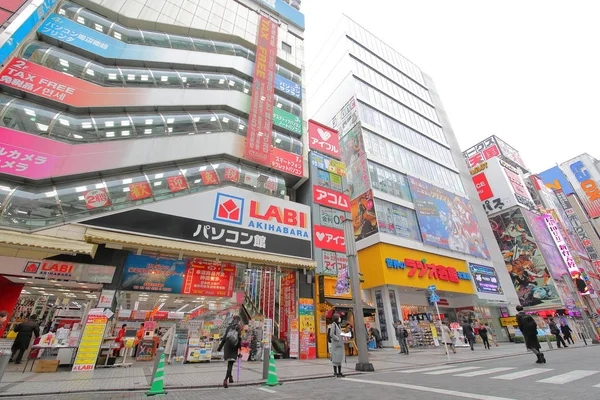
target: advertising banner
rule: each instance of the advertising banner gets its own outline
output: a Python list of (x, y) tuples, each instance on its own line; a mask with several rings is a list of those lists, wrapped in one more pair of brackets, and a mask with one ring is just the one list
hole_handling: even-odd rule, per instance
[(358, 110), (356, 104), (356, 100), (353, 96), (333, 118), (329, 125), (340, 133), (340, 137), (343, 137), (349, 129), (355, 125), (358, 121)]
[(300, 334), (300, 359), (312, 359), (316, 358), (316, 339), (315, 316), (315, 307), (313, 299), (305, 298), (299, 298)]
[(271, 153), (271, 166), (272, 168), (282, 172), (301, 177), (303, 176), (303, 160), (302, 156), (289, 152), (280, 149), (272, 146)]
[(188, 263), (181, 294), (187, 294), (201, 296), (231, 297), (233, 294), (236, 272), (236, 267), (234, 264), (198, 259), (191, 259)]
[(275, 75), (275, 88), (279, 90), (300, 100), (302, 99), (302, 88), (299, 84), (292, 81), (279, 75)]
[(303, 135), (302, 134), (302, 118), (281, 109), (277, 107), (274, 107), (273, 112), (273, 125), (277, 126), (293, 133), (299, 136)]
[(600, 257), (589, 236), (582, 224), (576, 212), (572, 206), (568, 198), (562, 190), (555, 190), (556, 195), (572, 226), (574, 231), (585, 250), (585, 251), (594, 264), (600, 261)]
[(492, 136), (479, 143), (463, 152), (463, 156), (467, 162), (468, 168), (473, 168), (480, 164), (484, 162), (500, 155), (500, 151), (497, 143), (494, 136)]
[(350, 204), (350, 199), (348, 195), (330, 190), (326, 188), (313, 185), (313, 200), (315, 203), (336, 209), (349, 212), (351, 211)]
[(269, 165), (272, 129), (274, 87), (277, 49), (277, 39), (278, 25), (267, 17), (260, 15), (257, 37), (256, 59), (253, 76), (253, 87), (246, 140), (245, 158), (263, 165)]
[(163, 259), (149, 256), (130, 254), (127, 258), (122, 278), (122, 290), (142, 291), (181, 294), (184, 279), (187, 269), (187, 260), (183, 260)]
[(311, 153), (310, 157), (311, 159), (311, 164), (317, 168), (326, 171), (342, 176), (346, 176), (346, 165), (342, 162), (320, 154)]
[(529, 227), (523, 215), (523, 210), (518, 209), (488, 218), (503, 256), (521, 305), (533, 309), (561, 308), (562, 302), (547, 264)]
[(353, 220), (353, 225), (355, 237), (356, 240), (361, 240), (378, 232), (378, 225), (372, 190), (369, 190), (351, 201), (351, 212)]
[(101, 293), (97, 306), (99, 308), (108, 308), (112, 307), (112, 304), (114, 300), (116, 291), (114, 290), (108, 290), (104, 289)]
[(73, 363), (72, 371), (89, 371), (94, 370), (96, 363), (99, 350), (103, 340), (104, 332), (108, 319), (105, 315), (98, 315), (90, 313), (87, 317), (86, 322), (78, 348), (76, 357)]
[(589, 155), (584, 154), (560, 165), (565, 173), (569, 181), (573, 187), (588, 214), (591, 219), (596, 218), (600, 216), (600, 188), (597, 186), (600, 181), (600, 174), (597, 170), (594, 162)]
[(569, 182), (567, 178), (563, 172), (557, 165), (545, 171), (537, 174), (537, 175), (544, 183), (548, 188), (556, 190), (559, 189), (563, 191), (567, 195), (574, 193), (573, 188)]
[(290, 327), (289, 348), (289, 352), (290, 358), (299, 358), (299, 323), (298, 318), (292, 318), (290, 323), (291, 329)]
[(322, 273), (325, 275), (337, 275), (338, 271), (337, 264), (336, 253), (332, 251), (328, 251), (322, 250), (323, 265), (323, 269)]
[(350, 128), (342, 138), (340, 142), (342, 153), (342, 159), (347, 167), (347, 177), (350, 193), (350, 198), (353, 199), (357, 196), (367, 191), (371, 186), (369, 175), (368, 168), (372, 168), (372, 165), (367, 166), (367, 162), (365, 153), (363, 137), (360, 123), (356, 123)]
[(280, 305), (281, 303), (280, 322), (279, 321), (280, 329), (280, 337), (290, 340), (291, 326), (291, 321), (296, 318), (296, 276), (295, 272), (290, 272), (281, 276)]
[(457, 251), (477, 257), (489, 258), (489, 254), (471, 205), (467, 199), (454, 194), (448, 191), (413, 177), (409, 177), (409, 181), (423, 241), (425, 244)]
[(487, 178), (485, 172), (482, 172), (472, 177), (472, 179), (480, 199), (482, 201), (489, 199), (493, 197), (493, 193)]
[(135, 209), (87, 220), (84, 224), (160, 237), (182, 240), (305, 258), (312, 258), (310, 207), (234, 187), (223, 187), (211, 191), (207, 191), (188, 196), (142, 205)]
[(337, 131), (317, 122), (313, 120), (308, 120), (309, 146), (310, 149), (329, 155), (337, 159), (341, 158), (340, 144), (339, 135)]
[(480, 265), (479, 264), (469, 263), (470, 270), (478, 293), (499, 294), (504, 294), (496, 272), (493, 267)]
[(349, 272), (347, 267), (347, 263), (343, 263), (340, 265), (338, 265), (338, 270), (336, 283), (335, 288), (335, 296), (341, 295), (345, 295), (350, 294), (351, 289), (350, 288), (350, 281)]
[(314, 235), (314, 243), (315, 247), (323, 249), (328, 250), (339, 252), (346, 252), (345, 245), (344, 234), (343, 230), (334, 229), (318, 225), (313, 225)]

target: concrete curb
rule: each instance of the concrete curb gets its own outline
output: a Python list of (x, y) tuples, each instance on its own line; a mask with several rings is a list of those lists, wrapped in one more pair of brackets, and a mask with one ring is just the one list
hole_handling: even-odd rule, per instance
[[(516, 353), (497, 355), (492, 355), (485, 357), (463, 360), (454, 360), (424, 364), (416, 366), (412, 365), (404, 367), (394, 367), (378, 369), (374, 372), (348, 372), (344, 374), (347, 376), (352, 376), (370, 374), (381, 372), (387, 372), (400, 371), (406, 369), (426, 368), (435, 365), (449, 365), (485, 361), (496, 359), (529, 355), (529, 351)], [(149, 390), (150, 386), (140, 388), (107, 389), (97, 390), (69, 390), (54, 392), (50, 392), (42, 394), (38, 393), (16, 393), (12, 394), (4, 393), (0, 393), (0, 398), (46, 396), (72, 394), (89, 394), (106, 392), (113, 393), (144, 393)], [(210, 384), (208, 385), (172, 386), (165, 385), (165, 391), (180, 391), (221, 388), (223, 384)], [(325, 375), (318, 375), (287, 378), (278, 379), (282, 384), (309, 380), (333, 378), (331, 374)], [(264, 380), (237, 383), (231, 386), (232, 388), (239, 387), (247, 387), (264, 385)], [(583, 346), (573, 347), (571, 346), (563, 350), (587, 348), (587, 346)], [(556, 348), (551, 349), (547, 349), (543, 352), (550, 352), (560, 350)], [(596, 344), (589, 344), (588, 346), (597, 346)]]

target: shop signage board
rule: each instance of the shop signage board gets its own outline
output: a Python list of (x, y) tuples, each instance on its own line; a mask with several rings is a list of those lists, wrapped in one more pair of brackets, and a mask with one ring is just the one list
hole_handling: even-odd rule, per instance
[(16, 276), (33, 277), (93, 283), (111, 283), (117, 267), (103, 265), (98, 265), (52, 260), (35, 260), (12, 257), (0, 256), (3, 274)]
[(264, 165), (269, 165), (272, 131), (272, 122), (274, 97), (274, 87), (276, 63), (278, 25), (267, 17), (261, 15), (259, 19), (257, 36), (256, 53), (253, 77), (253, 84), (246, 140), (245, 159)]
[(140, 206), (136, 209), (88, 220), (84, 224), (153, 236), (188, 241), (297, 257), (311, 259), (312, 255), (310, 208), (308, 206), (233, 187), (223, 187), (214, 190)]
[(476, 288), (478, 293), (500, 294), (504, 294), (498, 277), (496, 271), (493, 267), (480, 265), (481, 264), (469, 263), (469, 267), (475, 283)]
[(280, 333), (281, 337), (291, 340), (290, 336), (291, 334), (291, 321), (296, 317), (296, 272), (289, 272), (281, 277), (280, 297), (279, 301), (280, 305)]
[(89, 371), (94, 370), (99, 350), (102, 343), (104, 332), (108, 318), (104, 315), (98, 315), (89, 313), (87, 317), (86, 322), (77, 353), (72, 369), (72, 371)]
[(511, 316), (513, 317), (501, 317), (500, 319), (501, 325), (505, 327), (508, 326), (517, 326), (518, 324), (516, 318), (516, 316)]
[(315, 247), (323, 249), (328, 250), (339, 252), (345, 252), (345, 245), (344, 232), (341, 230), (326, 227), (318, 225), (313, 225), (314, 235), (314, 239)]
[(574, 193), (573, 188), (569, 182), (569, 181), (559, 166), (555, 166), (547, 170), (537, 174), (537, 175), (543, 182), (547, 187), (553, 190), (561, 190), (567, 195)]
[(463, 156), (465, 159), (469, 168), (473, 168), (484, 162), (497, 157), (501, 157), (515, 166), (520, 167), (526, 171), (528, 171), (518, 151), (516, 150), (496, 136), (492, 136), (479, 143), (463, 152)]
[(302, 118), (281, 109), (277, 107), (274, 107), (273, 112), (273, 124), (278, 127), (282, 128), (295, 134), (298, 136), (302, 136)]
[(280, 91), (287, 94), (292, 96), (300, 100), (302, 99), (302, 88), (299, 84), (292, 81), (277, 74), (275, 77), (275, 88)]
[(311, 153), (311, 164), (317, 168), (326, 171), (342, 176), (346, 176), (346, 168), (345, 164), (341, 161), (339, 161), (321, 154), (317, 154)]
[(338, 131), (328, 127), (313, 120), (308, 120), (309, 148), (337, 159), (341, 159), (340, 140)]
[(297, 318), (292, 318), (290, 323), (290, 327), (289, 348), (290, 358), (299, 358), (299, 322)]
[(271, 160), (271, 166), (272, 168), (282, 172), (301, 177), (303, 176), (303, 159), (300, 155), (286, 151), (280, 149), (275, 147), (272, 147), (270, 156)]
[(600, 180), (600, 174), (597, 169), (593, 159), (587, 154), (583, 154), (560, 165), (565, 173), (569, 181), (574, 188), (583, 206), (591, 219), (600, 217), (600, 187), (598, 187)]
[[(409, 181), (421, 232), (423, 243), (433, 246), (447, 249), (482, 258), (489, 258), (489, 253), (482, 235), (471, 204), (468, 199), (416, 178), (410, 176)], [(452, 219), (454, 215), (461, 215), (461, 217)]]
[(100, 295), (99, 301), (98, 302), (97, 307), (102, 308), (111, 308), (114, 300), (116, 291), (115, 290), (111, 290), (103, 289)]
[(348, 195), (315, 185), (313, 185), (313, 200), (316, 204), (320, 204), (329, 207), (347, 212), (351, 212), (350, 205), (350, 199)]

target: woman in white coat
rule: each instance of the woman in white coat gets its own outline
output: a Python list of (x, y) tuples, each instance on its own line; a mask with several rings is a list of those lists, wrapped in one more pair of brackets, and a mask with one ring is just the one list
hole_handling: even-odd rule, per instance
[(333, 322), (330, 329), (331, 349), (331, 360), (333, 365), (335, 377), (344, 377), (341, 371), (341, 366), (344, 356), (344, 343), (343, 338), (341, 334), (342, 332), (341, 328), (339, 324), (340, 320), (340, 315), (336, 313), (333, 316)]
[(450, 347), (454, 354), (456, 352), (453, 339), (454, 335), (446, 322), (442, 322), (441, 328), (442, 338), (442, 342), (447, 346), (444, 346), (446, 353), (447, 351), (447, 347)]

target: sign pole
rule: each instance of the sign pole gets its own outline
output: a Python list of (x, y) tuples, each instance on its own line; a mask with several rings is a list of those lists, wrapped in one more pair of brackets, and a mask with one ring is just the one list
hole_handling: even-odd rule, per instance
[[(432, 285), (428, 287), (428, 289), (430, 293), (430, 301), (434, 303), (435, 307), (440, 323), (440, 329), (442, 333), (442, 342), (443, 340), (443, 326), (442, 328), (443, 323), (441, 315), (439, 308), (438, 303), (440, 299), (437, 295), (435, 291), (436, 289), (436, 285)], [(448, 361), (450, 361), (450, 357), (447, 344), (444, 340), (444, 346)]]
[[(436, 310), (441, 325), (443, 323), (439, 309), (437, 300), (436, 302), (434, 302)], [(444, 340), (444, 344), (447, 357), (448, 361), (450, 361), (450, 357), (447, 344)], [(440, 329), (444, 329), (441, 326), (440, 324)], [(442, 335), (442, 341), (443, 339), (443, 333)]]
[(374, 366), (369, 361), (368, 348), (366, 339), (367, 335), (364, 320), (363, 308), (361, 296), (358, 261), (352, 219), (344, 218), (344, 235), (347, 257), (348, 255), (348, 267), (351, 289), (355, 322), (355, 336), (357, 340), (358, 360), (355, 369), (358, 371), (365, 371), (370, 372), (374, 371)]

